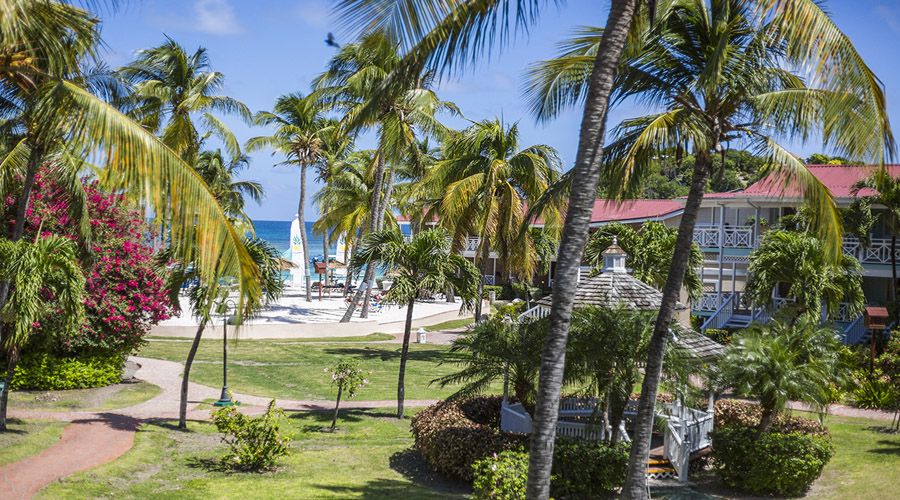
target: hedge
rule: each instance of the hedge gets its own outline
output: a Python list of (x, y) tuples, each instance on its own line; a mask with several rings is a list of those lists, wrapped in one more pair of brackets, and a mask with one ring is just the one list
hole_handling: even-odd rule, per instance
[[(735, 426), (740, 427), (755, 427), (759, 424), (763, 410), (759, 405), (744, 401), (724, 399), (716, 402), (714, 409), (714, 420), (716, 428)], [(775, 419), (770, 429), (771, 432), (785, 433), (798, 432), (808, 435), (828, 436), (828, 430), (819, 422), (802, 417), (779, 414)]]
[(756, 429), (738, 426), (717, 428), (711, 433), (713, 446), (712, 456), (717, 473), (726, 485), (755, 494), (768, 494), (798, 496), (804, 493), (820, 474), (834, 452), (828, 435), (810, 435), (795, 431), (787, 433), (773, 432), (759, 433)]
[[(567, 439), (557, 441), (554, 452), (553, 469), (551, 479), (551, 493), (554, 498), (566, 499), (583, 498), (604, 498), (613, 496), (624, 484), (629, 454), (629, 445), (621, 443), (613, 447), (603, 443)], [(474, 478), (473, 485), (474, 497), (478, 499), (523, 499), (527, 481), (528, 455), (525, 451), (506, 451), (477, 461), (473, 466)]]
[(459, 401), (443, 401), (431, 406), (420, 412), (412, 419), (411, 428), (417, 448), (431, 469), (453, 479), (471, 482), (473, 478), (473, 464), (479, 460), (509, 450), (524, 448), (528, 436), (499, 432), (499, 421), (501, 397), (477, 397)]
[(74, 357), (60, 358), (44, 353), (26, 356), (17, 364), (15, 374), (10, 387), (14, 390), (60, 390), (92, 388), (105, 386), (121, 382), (124, 362), (124, 357), (116, 356)]

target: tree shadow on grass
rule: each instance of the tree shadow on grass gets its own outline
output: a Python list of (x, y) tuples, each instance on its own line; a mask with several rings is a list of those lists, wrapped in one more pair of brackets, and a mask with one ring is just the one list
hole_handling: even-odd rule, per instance
[[(354, 348), (349, 347), (345, 348), (331, 348), (323, 350), (325, 353), (338, 356), (349, 356), (362, 359), (378, 359), (382, 361), (390, 361), (399, 360), (401, 355), (401, 348)], [(424, 349), (422, 350), (409, 350), (407, 359), (410, 361), (421, 361), (438, 362), (446, 359), (447, 353), (446, 349)]]
[[(333, 415), (333, 409), (328, 410), (310, 410), (288, 414), (290, 419), (307, 419), (311, 416), (318, 424), (308, 424), (301, 427), (302, 432), (317, 432), (330, 433), (330, 426)], [(357, 422), (368, 419), (396, 419), (392, 414), (366, 409), (357, 409), (349, 408), (339, 410), (339, 416), (337, 422), (337, 432), (341, 432), (341, 425), (352, 422)]]
[(405, 481), (390, 479), (376, 479), (361, 485), (313, 485), (324, 491), (328, 491), (340, 498), (360, 498), (369, 500), (382, 499), (413, 498), (463, 498), (463, 495), (437, 491), (423, 491), (415, 488)]
[(884, 434), (900, 434), (900, 431), (896, 430), (891, 427), (887, 426), (870, 426), (866, 427), (867, 432), (868, 431)]
[(463, 483), (451, 481), (431, 470), (417, 449), (411, 447), (405, 450), (394, 453), (389, 460), (390, 467), (410, 481), (427, 489), (446, 494), (471, 494), (471, 488)]
[(900, 440), (880, 440), (876, 443), (882, 447), (871, 449), (870, 448), (869, 452), (878, 454), (887, 455), (893, 455), (900, 456)]

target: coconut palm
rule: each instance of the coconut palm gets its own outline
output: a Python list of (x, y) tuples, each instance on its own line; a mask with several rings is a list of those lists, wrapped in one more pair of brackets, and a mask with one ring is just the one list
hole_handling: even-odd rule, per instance
[[(656, 25), (635, 38), (619, 68), (614, 99), (636, 98), (662, 109), (659, 113), (623, 121), (605, 153), (609, 166), (604, 185), (613, 197), (636, 191), (647, 170), (660, 156), (690, 149), (696, 160), (671, 268), (663, 291), (665, 300), (657, 322), (648, 362), (626, 492), (633, 494), (644, 487), (643, 470), (648, 451), (657, 381), (661, 368), (667, 329), (686, 269), (693, 227), (715, 154), (725, 150), (729, 141), (740, 141), (768, 159), (776, 187), (789, 184), (807, 200), (813, 220), (832, 262), (841, 255), (841, 233), (838, 213), (830, 194), (797, 157), (790, 154), (778, 141), (785, 137), (804, 139), (816, 131), (826, 145), (841, 152), (844, 156), (881, 162), (885, 153), (893, 151), (893, 141), (884, 110), (881, 89), (846, 39), (814, 4), (796, 7), (809, 15), (802, 29), (785, 21), (795, 14), (777, 6), (760, 19), (758, 2), (735, 0), (684, 0), (660, 4), (664, 13)], [(550, 116), (583, 95), (585, 64), (578, 61), (595, 53), (602, 35), (583, 31), (568, 44), (561, 59), (543, 64), (533, 71), (532, 98), (541, 116)], [(828, 28), (829, 50), (814, 53), (799, 49), (813, 44), (809, 37)], [(810, 75), (791, 72), (797, 68), (808, 68), (812, 58), (825, 57), (843, 64), (815, 68)]]
[(188, 162), (193, 164), (200, 149), (202, 137), (194, 121), (198, 115), (202, 125), (207, 131), (216, 133), (223, 139), (230, 155), (237, 156), (240, 150), (236, 141), (228, 128), (215, 113), (237, 116), (249, 122), (251, 117), (250, 109), (237, 99), (220, 94), (224, 84), (224, 74), (210, 69), (210, 62), (206, 49), (202, 47), (190, 54), (174, 40), (166, 36), (166, 41), (159, 46), (138, 51), (136, 59), (119, 70), (121, 77), (131, 85), (133, 103), (130, 113), (148, 129), (160, 135), (163, 142)]
[[(1, 6), (4, 14), (0, 29), (11, 36), (0, 41), (0, 53), (4, 54), (3, 73), (0, 83), (3, 111), (20, 135), (0, 163), (1, 179), (23, 178), (10, 239), (16, 242), (21, 236), (37, 169), (51, 160), (55, 167), (50, 172), (68, 188), (79, 189), (77, 180), (90, 169), (98, 175), (104, 189), (113, 192), (126, 192), (131, 198), (143, 200), (156, 213), (167, 212), (170, 223), (168, 237), (176, 251), (173, 258), (193, 256), (199, 273), (205, 277), (227, 273), (240, 279), (241, 300), (259, 293), (255, 266), (241, 243), (241, 239), (203, 181), (194, 170), (148, 131), (94, 94), (82, 67), (93, 61), (99, 40), (98, 21), (88, 12), (61, 2), (20, 2), (10, 0)], [(0, 282), (0, 308), (10, 291), (9, 282)], [(51, 21), (37, 29), (29, 26), (37, 19)], [(0, 188), (7, 191), (13, 184), (2, 182)]]
[(451, 363), (460, 367), (458, 371), (436, 378), (431, 382), (442, 386), (463, 384), (450, 398), (470, 396), (490, 391), (494, 382), (507, 381), (512, 396), (527, 407), (532, 407), (536, 395), (541, 353), (548, 325), (546, 320), (526, 320), (516, 323), (510, 319), (494, 315), (477, 324), (469, 331), (453, 340), (446, 360), (440, 363)]
[[(895, 303), (897, 299), (897, 283), (898, 279), (897, 260), (897, 236), (900, 232), (900, 177), (894, 177), (885, 169), (878, 169), (867, 178), (854, 185), (852, 192), (856, 197), (864, 190), (874, 190), (874, 194), (868, 194), (862, 197), (867, 203), (864, 210), (875, 217), (874, 223), (880, 219), (891, 236), (891, 262), (892, 278), (890, 291), (891, 295), (891, 303)], [(871, 211), (871, 205), (879, 205), (884, 210)], [(865, 234), (861, 241), (865, 245), (868, 241), (869, 235)], [(894, 310), (892, 314), (896, 317), (898, 311)]]
[[(367, 232), (382, 231), (382, 213), (392, 213), (390, 205), (397, 166), (401, 164), (417, 146), (418, 139), (429, 136), (441, 138), (448, 130), (435, 118), (440, 111), (458, 115), (458, 109), (451, 103), (440, 100), (432, 89), (433, 73), (417, 72), (403, 78), (386, 93), (380, 92), (389, 76), (393, 75), (400, 58), (397, 44), (379, 31), (363, 36), (357, 43), (344, 45), (330, 63), (328, 70), (319, 77), (315, 84), (322, 101), (344, 113), (340, 126), (351, 134), (373, 128), (377, 129), (376, 163), (369, 221)], [(341, 321), (349, 321), (360, 298), (364, 301), (360, 317), (367, 317), (371, 285), (360, 288)], [(363, 282), (370, 285), (374, 276), (374, 269), (367, 268)]]
[(774, 321), (766, 325), (755, 324), (736, 337), (726, 349), (724, 357), (718, 363), (722, 384), (736, 388), (738, 393), (758, 400), (763, 410), (758, 429), (762, 432), (767, 431), (776, 417), (784, 408), (787, 402), (793, 400), (804, 401), (822, 410), (830, 401), (830, 387), (845, 383), (849, 374), (843, 353), (844, 348), (836, 332), (830, 327), (820, 325), (817, 317), (806, 316), (794, 321)]
[[(677, 236), (677, 230), (658, 222), (652, 221), (643, 224), (638, 230), (625, 224), (615, 223), (606, 225), (600, 230), (592, 234), (585, 248), (585, 259), (598, 271), (603, 265), (602, 252), (612, 244), (612, 236), (617, 237), (617, 244), (628, 254), (626, 264), (636, 278), (650, 284), (659, 289), (663, 288), (671, 264)], [(703, 253), (695, 242), (691, 248), (690, 258), (684, 280), (684, 286), (691, 298), (697, 298), (702, 292), (702, 279), (697, 270), (703, 266)]]
[(360, 268), (365, 265), (379, 266), (392, 277), (393, 283), (385, 297), (386, 301), (407, 306), (398, 382), (398, 401), (397, 418), (403, 418), (405, 389), (404, 383), (415, 300), (423, 294), (431, 294), (444, 291), (448, 284), (454, 288), (465, 304), (470, 305), (475, 300), (478, 289), (478, 271), (467, 259), (452, 251), (449, 236), (445, 231), (437, 229), (420, 232), (407, 243), (402, 234), (394, 228), (371, 233), (364, 238), (351, 264), (353, 268)]
[[(25, 345), (34, 325), (49, 315), (61, 314), (64, 319), (62, 323), (63, 331), (53, 332), (64, 336), (76, 333), (83, 323), (84, 317), (83, 297), (85, 293), (85, 280), (76, 258), (76, 251), (73, 242), (63, 237), (50, 236), (45, 238), (36, 238), (34, 242), (22, 240), (14, 241), (0, 239), (0, 279), (10, 283), (10, 292), (0, 312), (0, 321), (14, 325), (6, 330), (1, 347), (5, 350), (7, 363), (4, 389), (0, 393), (0, 431), (6, 431), (8, 394), (10, 390), (21, 348)], [(54, 297), (52, 303), (47, 301), (48, 296)]]
[(246, 197), (260, 204), (263, 196), (263, 189), (261, 183), (250, 180), (235, 180), (234, 177), (249, 166), (249, 158), (241, 153), (237, 157), (227, 158), (221, 149), (201, 151), (194, 166), (195, 169), (207, 184), (227, 215), (231, 219), (247, 230), (253, 230), (253, 222), (244, 210)]
[[(216, 280), (212, 286), (203, 281), (191, 265), (179, 265), (171, 269), (167, 279), (171, 303), (177, 306), (180, 292), (185, 286), (189, 287), (188, 296), (192, 311), (198, 322), (197, 330), (186, 359), (182, 377), (179, 411), (179, 428), (186, 429), (187, 402), (190, 373), (194, 359), (205, 329), (211, 323), (213, 313), (221, 314), (223, 322), (228, 318), (226, 303), (229, 295), (228, 288), (219, 286)], [(251, 318), (269, 304), (275, 302), (283, 292), (283, 282), (280, 261), (280, 252), (265, 240), (254, 238), (244, 240), (244, 245), (260, 272), (260, 286), (265, 294), (257, 299), (243, 302), (241, 311), (231, 311), (240, 319)], [(166, 253), (162, 254), (162, 260), (166, 261)]]
[[(475, 261), (484, 275), (489, 275), (487, 264), (491, 249), (497, 252), (507, 274), (515, 274), (529, 281), (535, 271), (537, 258), (528, 225), (528, 207), (535, 204), (551, 184), (559, 180), (560, 161), (555, 150), (547, 145), (533, 145), (520, 150), (517, 124), (506, 126), (498, 119), (477, 122), (460, 133), (449, 136), (444, 145), (442, 157), (429, 172), (424, 182), (436, 186), (435, 192), (440, 193), (440, 224), (452, 232), (455, 243), (460, 246), (470, 234), (479, 234), (480, 240)], [(558, 205), (548, 203), (538, 215), (546, 228), (560, 227), (560, 214)], [(481, 304), (479, 300), (475, 309), (476, 321), (481, 318)], [(483, 279), (478, 291), (483, 289)]]
[[(307, 189), (307, 167), (321, 164), (325, 154), (327, 137), (333, 133), (336, 123), (325, 116), (326, 110), (315, 94), (305, 96), (297, 93), (282, 96), (278, 99), (272, 112), (261, 112), (256, 114), (255, 121), (258, 125), (275, 127), (272, 136), (262, 136), (251, 138), (247, 143), (247, 151), (254, 151), (267, 147), (273, 148), (273, 153), (283, 155), (286, 159), (278, 165), (297, 166), (300, 171), (300, 194), (297, 211), (301, 229), (301, 240), (304, 258), (309, 262), (308, 237), (305, 224), (305, 209)], [(311, 283), (305, 279), (306, 300), (311, 301)]]
[(807, 314), (814, 318), (822, 317), (821, 310), (824, 305), (830, 317), (835, 318), (839, 310), (840, 303), (845, 302), (848, 306), (847, 313), (854, 317), (862, 312), (865, 302), (862, 286), (862, 265), (853, 257), (842, 253), (837, 264), (830, 260), (820, 240), (811, 234), (780, 230), (768, 231), (759, 246), (750, 254), (748, 272), (751, 276), (746, 289), (754, 304), (769, 307), (773, 305), (775, 287), (784, 287), (782, 296), (793, 301), (798, 313)]

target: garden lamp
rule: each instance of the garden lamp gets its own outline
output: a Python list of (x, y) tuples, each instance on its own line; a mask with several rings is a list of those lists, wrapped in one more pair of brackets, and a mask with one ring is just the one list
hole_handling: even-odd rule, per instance
[(228, 389), (227, 380), (227, 329), (228, 317), (227, 313), (229, 309), (236, 310), (236, 305), (234, 301), (230, 299), (224, 299), (218, 304), (217, 311), (222, 314), (223, 322), (223, 384), (220, 399), (214, 403), (214, 406), (223, 407), (238, 404), (231, 399)]

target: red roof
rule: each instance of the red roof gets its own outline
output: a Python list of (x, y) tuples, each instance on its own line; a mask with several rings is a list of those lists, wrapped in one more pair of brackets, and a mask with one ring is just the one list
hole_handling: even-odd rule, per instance
[(597, 223), (617, 221), (621, 222), (665, 218), (678, 215), (683, 211), (683, 204), (676, 200), (654, 199), (644, 199), (624, 200), (619, 202), (603, 199), (596, 199), (592, 210), (591, 223)]
[[(808, 165), (809, 169), (832, 193), (837, 198), (854, 198), (853, 187), (857, 182), (866, 178), (877, 168), (872, 166), (829, 165)], [(753, 184), (740, 193), (728, 193), (733, 196), (766, 197), (800, 197), (800, 192), (797, 188), (790, 186), (785, 186), (781, 178), (773, 174)], [(887, 168), (891, 176), (896, 177), (900, 176), (900, 165), (889, 165)], [(864, 189), (859, 191), (858, 196), (865, 196), (874, 194), (874, 190)], [(711, 197), (709, 194), (704, 197)]]

